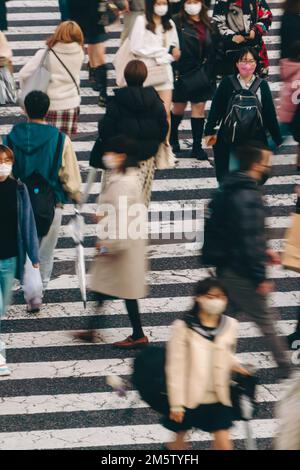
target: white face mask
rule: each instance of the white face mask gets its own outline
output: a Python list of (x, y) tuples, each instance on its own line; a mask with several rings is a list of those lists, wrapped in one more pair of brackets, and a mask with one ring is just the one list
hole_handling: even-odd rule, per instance
[(154, 8), (154, 12), (157, 16), (161, 16), (162, 17), (166, 15), (168, 11), (168, 5), (155, 5)]
[(12, 171), (12, 164), (2, 163), (4, 164), (0, 164), (0, 177), (6, 177), (10, 175)]
[(225, 310), (228, 303), (224, 300), (215, 298), (213, 299), (201, 298), (200, 303), (201, 308), (205, 313), (213, 315), (218, 315), (222, 314)]
[(199, 14), (202, 8), (202, 3), (198, 2), (199, 3), (187, 4), (187, 2), (184, 6), (184, 9), (187, 14), (191, 16), (195, 16)]
[(107, 169), (114, 170), (118, 168), (119, 168), (119, 164), (116, 160), (114, 156), (114, 155), (107, 154), (102, 157), (102, 160), (104, 165)]

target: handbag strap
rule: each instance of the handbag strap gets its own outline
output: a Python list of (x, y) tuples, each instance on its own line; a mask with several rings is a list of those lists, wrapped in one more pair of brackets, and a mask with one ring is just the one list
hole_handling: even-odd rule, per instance
[(74, 77), (70, 71), (64, 63), (52, 48), (49, 48), (49, 49), (55, 56), (56, 57), (67, 72), (71, 78), (77, 90), (78, 95), (80, 96), (80, 91), (77, 83)]

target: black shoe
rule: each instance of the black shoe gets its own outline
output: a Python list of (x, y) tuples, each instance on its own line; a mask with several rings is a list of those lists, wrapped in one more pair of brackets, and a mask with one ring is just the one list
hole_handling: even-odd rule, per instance
[[(300, 332), (297, 331), (287, 336), (287, 340), (289, 345), (289, 348), (295, 350), (299, 348), (300, 346)], [(297, 343), (298, 341), (298, 345)]]
[(208, 160), (208, 156), (206, 152), (201, 148), (203, 147), (199, 147), (197, 148), (193, 148), (193, 149), (190, 155), (192, 157), (190, 158), (195, 158), (200, 161), (203, 161)]
[(88, 71), (88, 75), (89, 73), (88, 79), (91, 84), (95, 84), (95, 71), (96, 69), (90, 66), (89, 62), (87, 65)]

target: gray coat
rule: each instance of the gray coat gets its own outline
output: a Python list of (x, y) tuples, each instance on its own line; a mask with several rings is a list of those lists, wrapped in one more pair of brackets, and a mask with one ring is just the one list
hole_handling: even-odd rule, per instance
[(17, 197), (18, 235), (18, 252), (17, 273), (16, 277), (22, 282), (24, 274), (24, 268), (26, 260), (26, 254), (34, 265), (35, 264), (39, 263), (39, 244), (36, 227), (34, 216), (28, 192), (27, 188), (22, 182), (18, 181), (17, 192)]

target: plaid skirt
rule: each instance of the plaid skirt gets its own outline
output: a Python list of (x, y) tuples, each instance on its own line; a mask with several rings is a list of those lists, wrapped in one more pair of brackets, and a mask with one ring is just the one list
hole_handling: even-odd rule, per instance
[(77, 135), (77, 129), (78, 119), (80, 112), (80, 108), (71, 108), (73, 109), (54, 111), (48, 111), (46, 118), (46, 122), (51, 125), (57, 128), (62, 132), (66, 134), (70, 137)]

